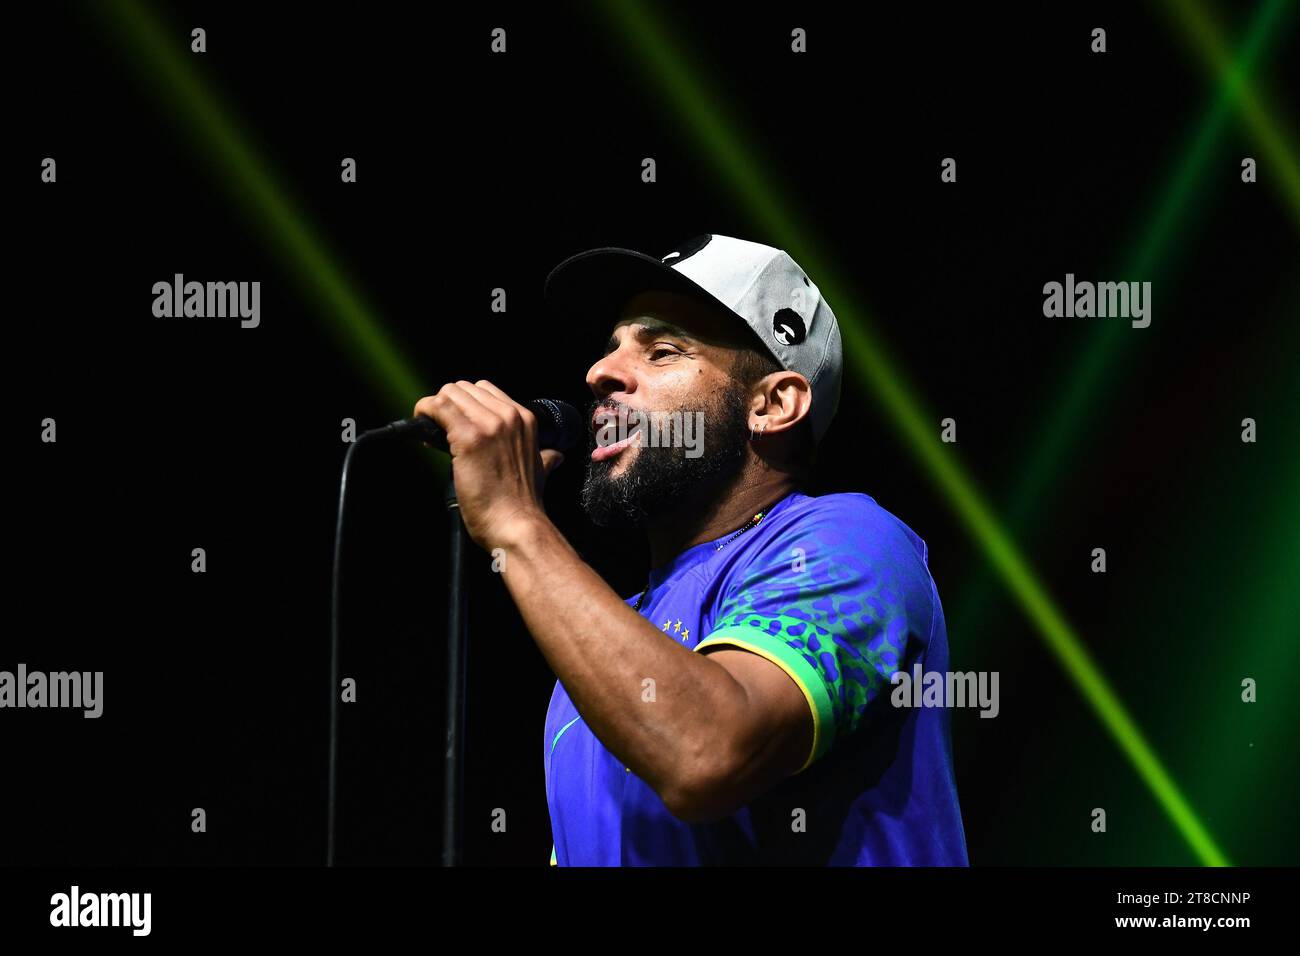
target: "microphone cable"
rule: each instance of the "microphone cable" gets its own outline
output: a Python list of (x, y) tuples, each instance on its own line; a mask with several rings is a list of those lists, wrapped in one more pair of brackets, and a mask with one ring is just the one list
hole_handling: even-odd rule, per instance
[[(383, 437), (413, 438), (446, 450), (446, 435), (430, 417), (419, 415), (412, 418), (399, 420), (362, 433), (350, 444), (345, 454), (341, 471), (332, 563), (331, 593), (330, 678), (326, 866), (334, 867), (336, 858), (340, 682), (340, 621), (342, 548), (348, 475), (355, 451), (364, 442)], [(538, 447), (566, 451), (578, 442), (585, 433), (585, 423), (576, 408), (566, 402), (549, 399), (536, 399), (526, 404), (539, 419)]]
[(423, 431), (429, 434), (437, 434), (437, 429), (428, 418), (421, 421), (403, 420), (361, 433), (349, 446), (345, 454), (341, 471), (332, 563), (331, 594), (330, 679), (326, 867), (335, 866), (338, 776), (340, 668), (340, 621), (342, 545), (348, 475), (355, 451), (364, 442), (382, 437), (403, 436)]

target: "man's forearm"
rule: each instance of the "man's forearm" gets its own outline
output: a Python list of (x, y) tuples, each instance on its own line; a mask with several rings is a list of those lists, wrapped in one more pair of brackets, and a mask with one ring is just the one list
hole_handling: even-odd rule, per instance
[[(655, 789), (670, 807), (729, 759), (726, 729), (746, 705), (746, 691), (722, 666), (688, 649), (631, 609), (577, 554), (554, 525), (544, 515), (524, 523), (505, 544), (504, 580), (534, 639), (589, 727), (609, 750)], [(646, 679), (653, 679), (653, 695), (647, 692)]]

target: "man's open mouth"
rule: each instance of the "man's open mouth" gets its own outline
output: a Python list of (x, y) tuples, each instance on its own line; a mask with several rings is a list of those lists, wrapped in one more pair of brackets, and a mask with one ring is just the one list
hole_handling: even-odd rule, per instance
[(604, 410), (593, 416), (592, 423), (595, 433), (596, 446), (591, 453), (591, 461), (603, 461), (614, 457), (631, 445), (639, 443), (641, 423), (637, 422), (629, 427), (628, 420), (630, 416), (635, 421), (636, 417), (635, 413)]
[(614, 431), (604, 437), (608, 444), (601, 445), (602, 437), (598, 432), (594, 449), (591, 449), (591, 461), (596, 462), (601, 462), (605, 459), (614, 457), (630, 445), (639, 445), (641, 438), (641, 427), (629, 428), (627, 436), (611, 442), (607, 439), (614, 437)]

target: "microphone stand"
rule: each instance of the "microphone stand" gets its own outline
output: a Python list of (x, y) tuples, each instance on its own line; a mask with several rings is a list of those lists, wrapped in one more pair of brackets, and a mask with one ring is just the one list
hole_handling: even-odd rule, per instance
[[(444, 499), (449, 517), (448, 615), (446, 629), (446, 690), (442, 848), (441, 863), (445, 868), (461, 865), (462, 851), (464, 760), (466, 734), (465, 695), (468, 648), (467, 595), (463, 584), (467, 537), (450, 469)], [(348, 472), (358, 444), (383, 436), (414, 437), (433, 444), (445, 445), (445, 436), (435, 422), (425, 415), (396, 421), (360, 434), (345, 453), (340, 480), (334, 547), (331, 592), (330, 687), (326, 866), (335, 866), (338, 780), (340, 663), (340, 626), (342, 546)], [(542, 434), (547, 447), (570, 448), (582, 430), (581, 416), (573, 407), (564, 402), (540, 399), (527, 403), (549, 426)]]
[(462, 851), (461, 835), (465, 737), (465, 690), (468, 647), (467, 604), (463, 572), (467, 537), (460, 511), (454, 482), (449, 471), (444, 501), (449, 515), (449, 537), (448, 614), (446, 626), (446, 661), (444, 783), (442, 844), (442, 867), (460, 866)]
[[(467, 595), (463, 586), (467, 536), (450, 470), (444, 496), (449, 518), (449, 598), (446, 631), (446, 688), (442, 865), (447, 867), (460, 866), (462, 853), (461, 835), (465, 736), (465, 692), (468, 643), (467, 616)], [(346, 452), (341, 472), (334, 544), (331, 590), (330, 689), (328, 760), (326, 867), (334, 867), (336, 855), (339, 734), (341, 577), (347, 480), (356, 447), (385, 435), (400, 435), (427, 428), (421, 422), (397, 422), (360, 434)]]

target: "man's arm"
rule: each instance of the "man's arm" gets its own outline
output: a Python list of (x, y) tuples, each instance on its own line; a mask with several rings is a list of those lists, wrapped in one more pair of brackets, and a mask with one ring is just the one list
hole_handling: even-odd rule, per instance
[[(689, 823), (724, 817), (803, 766), (812, 748), (813, 718), (808, 703), (794, 681), (774, 663), (747, 651), (732, 649), (695, 653), (679, 645), (629, 607), (577, 554), (546, 516), (540, 498), (547, 468), (562, 458), (556, 451), (538, 452), (536, 417), (487, 380), (444, 384), (437, 394), (420, 399), (413, 412), (430, 417), (445, 430), (462, 520), (472, 540), (487, 551), (505, 548), (504, 580), (531, 634), (591, 730), (611, 752), (655, 789), (672, 813)], [(643, 680), (655, 680), (654, 701), (643, 700)]]
[[(515, 526), (511, 539), (497, 543), (506, 549), (504, 580), (535, 641), (586, 722), (607, 749), (654, 788), (674, 815), (687, 822), (702, 822), (726, 816), (802, 767), (812, 747), (813, 719), (806, 699), (794, 681), (775, 664), (749, 651), (727, 648), (699, 654), (688, 650), (634, 611), (583, 561), (543, 513)], [(646, 678), (654, 679), (654, 700), (643, 699)]]

